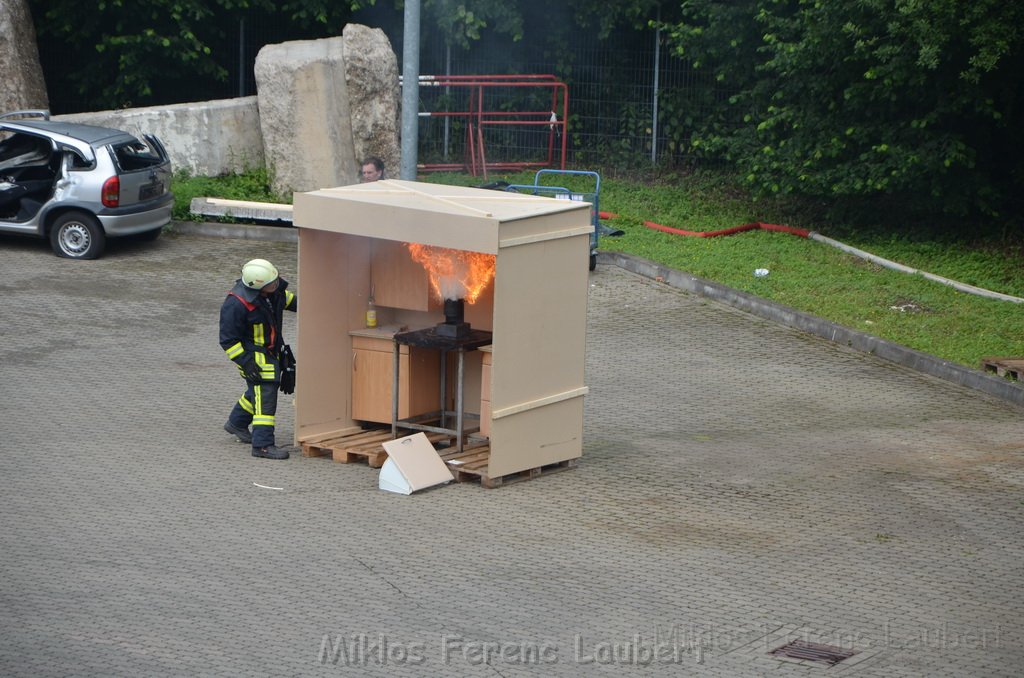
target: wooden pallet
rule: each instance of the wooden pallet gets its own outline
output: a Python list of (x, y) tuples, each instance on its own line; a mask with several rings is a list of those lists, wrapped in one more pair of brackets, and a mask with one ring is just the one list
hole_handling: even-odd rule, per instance
[[(304, 456), (331, 456), (334, 461), (339, 463), (366, 462), (370, 468), (381, 468), (388, 457), (382, 444), (392, 439), (391, 428), (378, 428), (345, 435), (311, 440), (302, 442), (302, 452)], [(431, 433), (426, 436), (433, 445), (449, 438), (445, 434)]]
[(467, 447), (461, 452), (453, 452), (440, 455), (447, 465), (458, 482), (468, 482), (479, 480), (482, 487), (492, 489), (503, 485), (527, 480), (576, 467), (578, 459), (571, 459), (539, 467), (527, 469), (502, 476), (492, 477), (487, 474), (490, 450), (486, 443), (475, 447)]
[(382, 446), (383, 442), (391, 439), (391, 433), (390, 428), (386, 429), (381, 428), (355, 432), (350, 434), (306, 441), (302, 442), (303, 456), (331, 456), (334, 461), (341, 463), (349, 463), (353, 461), (364, 461), (372, 468), (380, 468), (388, 456)]
[(981, 359), (982, 368), (987, 372), (993, 372), (1002, 377), (1008, 377), (1017, 381), (1024, 381), (1024, 357), (985, 357)]

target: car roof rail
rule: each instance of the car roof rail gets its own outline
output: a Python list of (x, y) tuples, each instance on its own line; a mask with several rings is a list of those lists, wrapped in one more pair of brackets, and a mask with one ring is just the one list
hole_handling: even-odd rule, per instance
[(50, 111), (47, 109), (27, 109), (8, 112), (9, 113), (0, 114), (0, 119), (5, 119), (27, 117), (38, 117), (46, 120), (50, 120)]

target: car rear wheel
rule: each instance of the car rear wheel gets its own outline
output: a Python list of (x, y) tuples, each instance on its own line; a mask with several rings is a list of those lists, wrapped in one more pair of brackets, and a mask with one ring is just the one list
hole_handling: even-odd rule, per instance
[(85, 212), (74, 210), (65, 213), (58, 217), (54, 223), (50, 232), (50, 240), (53, 251), (58, 256), (76, 259), (94, 259), (100, 256), (104, 250), (106, 237), (100, 225), (93, 216)]

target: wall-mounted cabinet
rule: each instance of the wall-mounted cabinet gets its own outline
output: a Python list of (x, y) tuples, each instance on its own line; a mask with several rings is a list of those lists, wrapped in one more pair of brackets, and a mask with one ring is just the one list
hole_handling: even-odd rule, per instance
[(374, 298), (376, 306), (417, 311), (427, 311), (439, 309), (442, 304), (431, 295), (427, 274), (422, 265), (414, 261), (405, 243), (383, 240), (374, 240), (371, 249), (371, 282), (374, 293)]

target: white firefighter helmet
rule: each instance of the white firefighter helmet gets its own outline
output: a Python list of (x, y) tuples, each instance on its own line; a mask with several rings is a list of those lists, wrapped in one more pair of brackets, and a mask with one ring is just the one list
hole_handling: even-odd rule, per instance
[(244, 285), (252, 289), (259, 290), (276, 280), (278, 277), (278, 271), (275, 266), (268, 261), (263, 259), (255, 259), (246, 263), (242, 268), (242, 273), (241, 278)]

